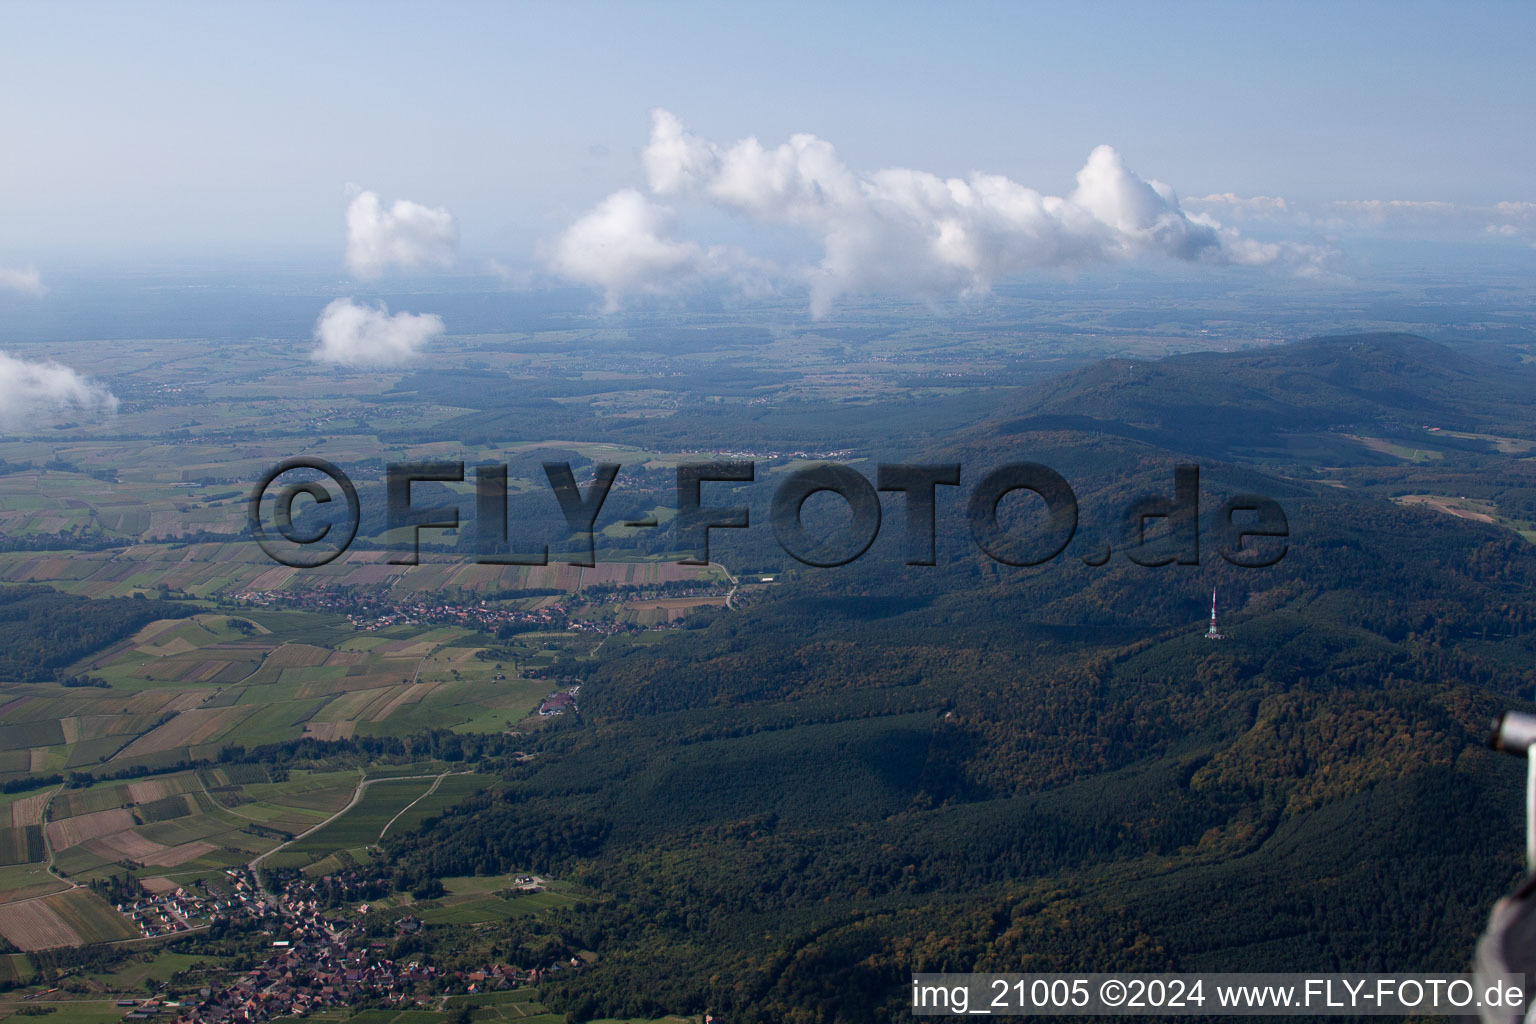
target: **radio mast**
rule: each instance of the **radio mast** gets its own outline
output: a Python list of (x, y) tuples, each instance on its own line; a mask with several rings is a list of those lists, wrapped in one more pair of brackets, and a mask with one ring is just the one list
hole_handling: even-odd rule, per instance
[(1211, 613), (1208, 631), (1204, 634), (1204, 638), (1208, 640), (1217, 640), (1224, 639), (1223, 634), (1218, 631), (1216, 613), (1216, 589), (1213, 587), (1212, 598)]

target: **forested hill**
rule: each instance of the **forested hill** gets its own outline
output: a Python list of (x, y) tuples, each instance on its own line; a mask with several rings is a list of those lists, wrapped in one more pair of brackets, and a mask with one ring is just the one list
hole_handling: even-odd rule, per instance
[(1197, 353), (1156, 360), (1109, 359), (1024, 390), (1014, 413), (996, 424), (1004, 433), (1043, 429), (1099, 430), (1192, 451), (1255, 443), (1285, 432), (1433, 425), (1453, 430), (1494, 432), (1536, 438), (1536, 370), (1513, 360), (1465, 353), (1407, 333), (1323, 337), (1292, 344), (1231, 353)]
[[(1519, 873), (1519, 767), (1480, 747), (1488, 716), (1528, 695), (1536, 674), (1536, 548), (1505, 526), (1399, 504), (1367, 489), (1297, 479), (1212, 459), (1200, 468), (1209, 495), (1251, 489), (1281, 499), (1291, 522), (1291, 551), (1276, 567), (1244, 571), (1207, 552), (1198, 565), (1086, 564), (1122, 506), (1139, 494), (1171, 492), (1171, 469), (1209, 422), (1269, 444), (1283, 428), (1323, 429), (1349, 417), (1424, 417), (1430, 408), (1513, 417), (1521, 370), (1490, 365), (1418, 338), (1370, 336), (1145, 364), (1146, 382), (1122, 381), (1115, 361), (1066, 376), (1045, 398), (1084, 427), (994, 419), (934, 441), (925, 457), (962, 460), (971, 475), (1006, 458), (1038, 459), (1070, 479), (1085, 508), (1079, 537), (1057, 561), (1031, 569), (996, 564), (971, 545), (959, 499), (942, 499), (938, 567), (909, 567), (885, 532), (867, 557), (835, 571), (796, 571), (753, 605), (700, 618), (662, 644), (608, 648), (598, 662), (566, 666), (584, 679), (581, 715), (552, 727), (500, 793), (394, 843), (391, 854), (409, 878), (520, 866), (557, 870), (614, 898), (566, 920), (570, 942), (600, 952), (590, 976), (557, 986), (577, 1019), (712, 1007), (734, 1022), (905, 1020), (904, 987), (912, 970), (1281, 970), (1462, 969), (1489, 905)], [(1202, 639), (1211, 587), (1221, 587), (1225, 641)], [(1503, 456), (1506, 475), (1530, 465)]]

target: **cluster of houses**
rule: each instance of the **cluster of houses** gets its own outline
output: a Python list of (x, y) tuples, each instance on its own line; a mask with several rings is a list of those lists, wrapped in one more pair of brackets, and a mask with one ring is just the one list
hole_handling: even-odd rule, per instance
[(578, 711), (577, 698), (581, 685), (575, 685), (563, 690), (558, 691), (545, 698), (538, 710), (540, 716), (553, 716)]
[[(393, 1004), (427, 1002), (424, 985), (436, 977), (435, 968), (414, 961), (404, 964), (370, 956), (371, 949), (353, 950), (348, 947), (346, 929), (339, 934), (298, 927), (289, 939), (278, 940), (275, 953), (225, 986), (201, 989), (196, 1000), (181, 1008), (176, 1024), (241, 1024), (286, 1016), (301, 1016), (326, 1007), (345, 1006), (381, 998)], [(424, 990), (418, 999), (411, 994), (419, 985)]]
[(260, 919), (277, 915), (279, 911), (274, 898), (262, 890), (258, 881), (246, 867), (225, 870), (227, 890), (222, 893), (214, 893), (210, 898), (212, 917), (221, 917), (227, 920)]
[(493, 633), (502, 626), (511, 624), (536, 629), (561, 630), (577, 627), (567, 621), (567, 608), (559, 603), (537, 610), (519, 610), (491, 607), (484, 604), (463, 604), (438, 600), (401, 602), (388, 600), (379, 595), (348, 586), (335, 588), (323, 587), (290, 591), (258, 590), (238, 592), (230, 597), (236, 604), (266, 607), (283, 606), (344, 613), (355, 630), (371, 632), (397, 625), (434, 624), (464, 625)]
[(222, 887), (204, 885), (201, 890), (196, 886), (156, 885), (154, 879), (144, 881), (138, 895), (116, 902), (115, 909), (137, 927), (143, 937), (153, 937), (189, 930), (217, 919), (261, 918), (277, 912), (260, 890), (255, 880), (245, 868), (225, 870), (226, 879)]
[[(607, 619), (570, 618), (572, 614), (592, 604), (603, 604), (616, 600), (617, 588), (599, 588), (592, 596), (579, 591), (561, 596), (544, 607), (529, 610), (494, 607), (484, 602), (462, 603), (439, 600), (399, 601), (356, 586), (325, 586), (295, 590), (263, 590), (241, 591), (230, 596), (234, 603), (264, 607), (283, 606), (344, 613), (358, 631), (371, 632), (397, 625), (434, 624), (464, 625), (491, 633), (508, 624), (534, 630), (567, 630), (608, 635), (643, 628)], [(622, 600), (650, 600), (663, 597), (719, 595), (726, 591), (716, 582), (701, 581), (696, 585), (680, 587), (676, 584), (648, 586), (623, 585)], [(649, 628), (668, 628), (666, 622)]]
[(116, 1002), (117, 1008), (125, 1008), (129, 1011), (122, 1016), (125, 1021), (139, 1021), (150, 1020), (162, 1014), (172, 1012), (182, 1005), (173, 1001), (162, 1001), (158, 999), (147, 999), (141, 1000), (123, 999)]
[[(749, 461), (802, 460), (819, 461), (831, 461), (844, 460), (856, 454), (852, 449), (822, 451), (805, 449), (787, 450), (742, 450), (727, 452), (718, 452), (685, 448), (680, 450), (680, 454), (707, 456), (712, 459), (725, 459)], [(868, 357), (860, 357), (860, 363)], [(961, 377), (966, 374), (954, 374)]]
[[(326, 908), (373, 898), (381, 894), (385, 889), (376, 881), (371, 882), (354, 870), (343, 870), (328, 875), (317, 877), (299, 876), (285, 881), (273, 898), (275, 912), (286, 918), (317, 919)], [(360, 909), (366, 914), (368, 903), (362, 903)]]
[(179, 886), (171, 890), (159, 892), (143, 891), (141, 895), (115, 904), (115, 909), (137, 928), (142, 937), (151, 938), (189, 930), (196, 926), (193, 922), (207, 919), (216, 912), (215, 901), (195, 892)]
[[(472, 994), (539, 983), (550, 972), (580, 967), (579, 959), (525, 970), (497, 963), (468, 971), (443, 972), (419, 959), (399, 963), (383, 955), (387, 944), (380, 940), (363, 943), (356, 923), (324, 913), (325, 887), (337, 879), (290, 879), (272, 898), (265, 895), (247, 871), (238, 868), (227, 872), (232, 889), (228, 912), (273, 919), (271, 953), (253, 968), (236, 975), (228, 984), (200, 989), (195, 998), (179, 1003), (133, 1004), (125, 1019), (139, 1020), (168, 1015), (167, 1024), (252, 1024), (281, 1017), (303, 1016), (327, 1008), (380, 1002), (399, 1007), (427, 1006), (443, 993)], [(394, 923), (401, 936), (421, 929), (420, 921), (408, 915)]]
[(217, 919), (232, 920), (278, 917), (286, 920), (295, 920), (317, 927), (323, 924), (321, 913), (324, 907), (342, 902), (354, 902), (374, 889), (356, 872), (348, 871), (317, 878), (299, 877), (287, 882), (275, 896), (264, 893), (251, 873), (244, 867), (226, 870), (222, 886), (156, 886), (153, 879), (145, 881), (139, 894), (115, 903), (115, 909), (129, 920), (146, 939), (190, 930)]
[(353, 613), (348, 615), (355, 629), (361, 631), (375, 631), (399, 624), (445, 624), (470, 626), (493, 633), (503, 625), (514, 624), (535, 629), (562, 630), (570, 627), (562, 608), (553, 607), (529, 611), (494, 608), (482, 605), (461, 605), (443, 602), (420, 602), (412, 604), (391, 606), (374, 612)]

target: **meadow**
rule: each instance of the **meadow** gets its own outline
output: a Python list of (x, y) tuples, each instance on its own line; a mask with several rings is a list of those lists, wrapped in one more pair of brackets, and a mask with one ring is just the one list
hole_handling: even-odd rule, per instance
[[(486, 638), (475, 629), (403, 624), (360, 635), (343, 617), (256, 609), (244, 615), (199, 614), (187, 619), (157, 621), (69, 668), (68, 673), (89, 676), (106, 686), (70, 687), (52, 683), (0, 685), (0, 782), (62, 772), (120, 773), (132, 769), (155, 769), (217, 756), (228, 745), (251, 747), (309, 736), (324, 739), (393, 734), (429, 726), (482, 732), (501, 730), (526, 717), (555, 686), (536, 673), (553, 659), (530, 652), (523, 665), (533, 675), (514, 675), (479, 657)], [(29, 841), (23, 833), (0, 831), (0, 863), (21, 859)], [(40, 823), (6, 822), (13, 829)], [(167, 805), (160, 813), (176, 816), (174, 805)]]
[[(219, 763), (221, 752), (300, 740), (403, 735), (423, 728), (498, 733), (529, 719), (557, 683), (539, 674), (560, 655), (563, 633), (545, 634), (520, 648), (522, 673), (480, 656), (487, 638), (475, 628), (407, 622), (365, 632), (341, 615), (257, 608), (236, 615), (209, 609), (184, 618), (155, 620), (68, 667), (67, 678), (89, 678), (92, 686), (41, 683), (0, 684), (0, 778), (17, 791), (0, 794), (0, 937), (22, 951), (138, 939), (138, 934), (87, 885), (128, 874), (157, 887), (183, 885), (278, 852), (268, 866), (320, 869), (366, 862), (387, 830), (406, 831), (489, 784), (469, 768), (431, 762), (391, 763), (331, 769), (298, 767), (274, 773), (258, 763)], [(580, 649), (594, 642), (571, 635)]]

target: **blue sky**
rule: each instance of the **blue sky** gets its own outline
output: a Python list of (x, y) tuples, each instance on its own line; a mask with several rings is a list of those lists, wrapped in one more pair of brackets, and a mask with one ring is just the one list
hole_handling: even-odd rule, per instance
[[(1536, 148), (1535, 4), (1018, 4), (722, 5), (642, 4), (254, 5), (9, 3), (0, 12), (0, 139), (0, 265), (282, 256), (340, 264), (348, 183), (453, 213), (463, 256), (534, 266), (571, 224), (616, 190), (646, 186), (640, 158), (656, 106), (672, 111), (691, 132), (725, 146), (750, 135), (773, 147), (798, 131), (817, 134), (855, 171), (913, 167), (946, 178), (989, 171), (1050, 195), (1066, 195), (1093, 147), (1109, 143), (1137, 175), (1169, 183), (1183, 197), (1265, 195), (1310, 208), (1338, 200), (1416, 200), (1483, 207), (1532, 199)], [(784, 228), (690, 206), (687, 196), (671, 204), (699, 222), (731, 221), (730, 240)], [(1316, 218), (1248, 230), (1276, 234), (1337, 233)]]

